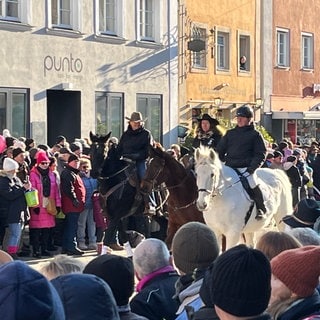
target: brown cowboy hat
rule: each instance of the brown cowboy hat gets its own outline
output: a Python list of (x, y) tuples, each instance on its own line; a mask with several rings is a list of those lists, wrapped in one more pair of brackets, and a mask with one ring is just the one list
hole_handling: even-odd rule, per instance
[(216, 126), (220, 124), (218, 120), (214, 118), (213, 118), (208, 114), (206, 113), (202, 115), (202, 117), (197, 119), (200, 123), (202, 120), (206, 120), (210, 122), (211, 124)]
[(282, 221), (286, 224), (293, 228), (302, 227), (308, 227), (313, 228), (314, 224), (320, 216), (320, 208), (316, 200), (310, 199), (303, 199), (298, 203), (296, 208), (292, 214), (293, 215), (288, 215), (283, 218)]
[(135, 122), (144, 122), (148, 119), (147, 118), (143, 120), (142, 114), (139, 112), (134, 112), (132, 113), (130, 119), (129, 117), (125, 117), (127, 120)]

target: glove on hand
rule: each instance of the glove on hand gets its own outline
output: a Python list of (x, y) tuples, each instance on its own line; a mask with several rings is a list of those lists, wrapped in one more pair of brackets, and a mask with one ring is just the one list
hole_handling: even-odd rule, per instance
[(253, 174), (255, 170), (252, 168), (247, 168), (247, 170), (246, 170), (249, 174)]
[(59, 213), (61, 209), (60, 207), (56, 207), (57, 212)]
[(36, 207), (34, 208), (33, 209), (33, 213), (34, 213), (38, 215), (40, 212), (40, 207)]
[(72, 202), (73, 206), (77, 207), (76, 208), (80, 206), (80, 202), (76, 199), (75, 198)]

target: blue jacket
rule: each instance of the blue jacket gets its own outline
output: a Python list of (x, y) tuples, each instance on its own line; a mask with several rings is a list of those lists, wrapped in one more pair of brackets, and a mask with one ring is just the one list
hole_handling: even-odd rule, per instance
[(82, 172), (80, 172), (80, 176), (82, 180), (86, 191), (85, 194), (85, 209), (93, 209), (93, 205), (92, 196), (94, 191), (98, 189), (98, 185), (97, 180), (89, 176), (90, 177), (86, 177)]

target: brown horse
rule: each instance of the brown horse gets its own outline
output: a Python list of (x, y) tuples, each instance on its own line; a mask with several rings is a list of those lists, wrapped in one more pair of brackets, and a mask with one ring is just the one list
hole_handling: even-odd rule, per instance
[(202, 212), (197, 209), (196, 202), (198, 194), (195, 176), (192, 171), (186, 170), (184, 166), (161, 148), (159, 146), (155, 148), (150, 147), (149, 154), (149, 159), (146, 172), (144, 178), (141, 183), (141, 189), (144, 191), (149, 193), (156, 188), (163, 188), (161, 184), (165, 184), (165, 189), (169, 191), (169, 195), (167, 204), (168, 210), (168, 227), (166, 241), (169, 248), (170, 248), (174, 234), (184, 224), (191, 221), (205, 222)]

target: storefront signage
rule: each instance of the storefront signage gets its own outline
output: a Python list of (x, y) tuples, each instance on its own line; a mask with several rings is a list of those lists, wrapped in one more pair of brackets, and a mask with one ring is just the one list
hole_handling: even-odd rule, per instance
[(48, 55), (44, 58), (44, 76), (46, 76), (48, 72), (54, 71), (58, 72), (69, 73), (81, 73), (83, 68), (83, 63), (81, 59), (79, 58), (74, 58), (70, 52), (70, 56), (60, 57)]

